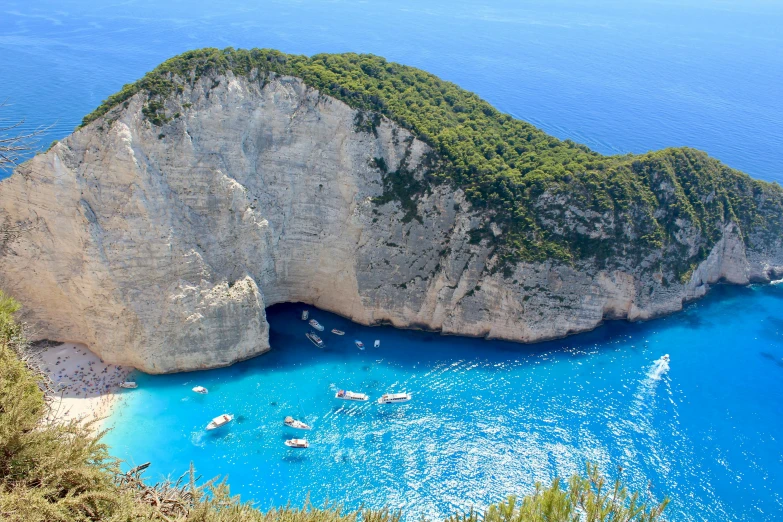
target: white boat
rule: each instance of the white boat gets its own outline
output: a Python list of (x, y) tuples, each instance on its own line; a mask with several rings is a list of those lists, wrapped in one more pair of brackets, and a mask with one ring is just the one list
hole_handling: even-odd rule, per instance
[(384, 394), (378, 401), (379, 404), (393, 404), (407, 402), (413, 397), (410, 393), (394, 393), (392, 394)]
[(213, 430), (217, 428), (221, 427), (227, 424), (233, 420), (234, 416), (231, 414), (224, 414), (215, 418), (206, 426), (206, 430)]
[(364, 350), (365, 349), (364, 345), (361, 341), (357, 340), (354, 340), (355, 344), (360, 350)]
[(340, 390), (336, 393), (335, 397), (339, 399), (346, 400), (363, 402), (368, 400), (370, 398), (366, 394), (349, 391)]
[(319, 348), (323, 348), (325, 347), (325, 343), (323, 341), (318, 335), (313, 332), (310, 332), (306, 334), (306, 336), (311, 342)]
[(290, 439), (285, 441), (285, 445), (292, 448), (300, 448), (302, 449), (310, 447), (308, 441), (304, 439)]
[(668, 363), (670, 361), (670, 357), (669, 354), (665, 354), (661, 359), (665, 362)]
[(205, 387), (201, 386), (197, 386), (193, 388), (192, 387), (192, 391), (196, 393), (203, 394), (205, 395), (208, 394), (208, 390)]
[(312, 318), (309, 322), (310, 326), (319, 331), (323, 331), (324, 327), (316, 320)]
[(130, 389), (134, 389), (138, 387), (137, 383), (132, 381), (127, 381), (122, 383), (121, 382), (120, 387), (123, 388)]
[(333, 334), (341, 336), (345, 334), (345, 332), (337, 329), (332, 329), (331, 331)]
[(301, 315), (301, 319), (303, 320), (307, 320), (309, 316), (309, 311), (307, 310), (303, 310)]
[(380, 347), (380, 340), (375, 340), (374, 345), (375, 349), (376, 348)]
[(297, 420), (292, 417), (288, 416), (284, 418), (284, 424), (289, 427), (296, 429), (307, 430), (311, 430), (311, 427), (305, 423)]

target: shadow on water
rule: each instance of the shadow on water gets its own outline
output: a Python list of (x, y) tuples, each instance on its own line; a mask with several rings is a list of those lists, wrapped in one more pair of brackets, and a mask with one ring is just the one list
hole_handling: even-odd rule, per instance
[[(725, 309), (737, 316), (737, 311), (755, 307), (754, 297), (761, 295), (783, 300), (783, 285), (740, 287), (732, 285), (715, 285), (704, 299), (687, 304), (683, 310), (672, 315), (644, 322), (608, 321), (592, 331), (556, 340), (527, 344), (504, 341), (481, 341), (483, 349), (477, 350), (475, 338), (442, 335), (432, 332), (396, 329), (389, 326), (372, 327), (360, 325), (340, 316), (300, 303), (281, 303), (268, 308), (266, 313), (270, 326), (270, 343), (273, 349), (261, 356), (221, 369), (208, 371), (217, 372), (229, 379), (233, 376), (298, 369), (308, 365), (324, 365), (366, 359), (362, 371), (370, 372), (375, 364), (391, 365), (410, 370), (431, 368), (435, 365), (460, 361), (524, 363), (535, 360), (537, 364), (551, 364), (563, 359), (584, 358), (601, 349), (610, 349), (614, 345), (630, 350), (643, 350), (645, 338), (665, 328), (703, 329), (712, 325), (703, 318)], [(322, 335), (327, 341), (327, 349), (315, 349), (304, 335), (310, 329), (300, 318), (302, 309), (310, 309), (310, 318), (315, 317), (328, 328)], [(181, 385), (181, 373), (157, 377), (144, 385), (151, 388)], [(768, 335), (779, 335), (783, 330), (783, 320), (772, 318), (768, 323)], [(364, 339), (367, 349), (361, 352), (354, 347), (353, 339)], [(335, 407), (334, 412), (360, 414), (352, 408)], [(345, 336), (331, 335), (331, 328), (343, 329)], [(382, 339), (382, 346), (376, 350), (371, 344), (374, 339)], [(220, 384), (212, 384), (209, 389), (218, 391)], [(277, 403), (270, 402), (269, 407), (277, 407)]]

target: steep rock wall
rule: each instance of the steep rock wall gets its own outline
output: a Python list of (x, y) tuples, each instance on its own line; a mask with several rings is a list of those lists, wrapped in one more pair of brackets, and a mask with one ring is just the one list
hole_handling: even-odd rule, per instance
[(458, 334), (532, 342), (590, 330), (607, 318), (646, 319), (681, 309), (683, 302), (703, 295), (711, 284), (721, 280), (740, 284), (768, 280), (783, 273), (783, 248), (779, 242), (762, 252), (749, 252), (735, 223), (726, 222), (723, 237), (686, 283), (670, 282), (628, 263), (620, 269), (602, 270), (592, 263), (521, 263), (505, 276), (497, 269), (492, 247), (486, 240), (472, 241), (470, 231), (481, 225), (483, 216), (471, 208), (460, 191), (439, 185), (419, 199), (414, 220), (398, 201), (376, 203), (384, 191), (384, 176), (376, 157), (395, 172), (401, 165), (420, 178), (433, 151), (407, 131), (384, 119), (372, 130), (357, 129), (357, 111), (291, 77), (274, 77), (262, 83), (229, 74), (203, 78), (168, 102), (167, 110), (181, 114), (158, 128), (143, 116), (144, 100), (140, 94), (20, 167), (11, 178), (0, 183), (0, 218), (3, 224), (0, 285), (23, 302), (35, 337), (85, 342), (105, 360), (157, 373), (222, 366), (269, 350), (265, 307), (280, 302), (303, 301), (366, 324), (388, 323)]

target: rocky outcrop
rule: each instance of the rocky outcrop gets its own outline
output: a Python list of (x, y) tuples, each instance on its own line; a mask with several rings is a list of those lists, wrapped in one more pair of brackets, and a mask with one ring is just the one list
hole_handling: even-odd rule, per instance
[[(0, 285), (23, 303), (35, 337), (84, 342), (106, 361), (157, 373), (222, 366), (269, 350), (265, 307), (276, 303), (302, 301), (363, 323), (432, 329), (446, 333), (533, 342), (590, 330), (606, 319), (646, 319), (681, 309), (683, 302), (703, 295), (711, 284), (722, 280), (742, 285), (783, 275), (783, 246), (780, 241), (752, 251), (736, 223), (725, 222), (721, 239), (684, 283), (650, 269), (656, 259), (618, 263), (605, 269), (590, 261), (521, 263), (501, 271), (490, 240), (476, 238), (470, 232), (486, 225), (495, 237), (505, 232), (469, 205), (461, 191), (440, 184), (416, 200), (415, 216), (398, 201), (383, 199), (385, 177), (401, 168), (420, 179), (433, 152), (427, 145), (386, 118), (371, 129), (357, 128), (357, 111), (294, 78), (275, 76), (261, 83), (227, 73), (218, 77), (204, 76), (167, 101), (167, 111), (178, 116), (158, 127), (143, 117), (145, 99), (141, 93), (25, 164), (0, 185), (0, 219), (3, 224)], [(600, 227), (584, 234), (602, 234)]]

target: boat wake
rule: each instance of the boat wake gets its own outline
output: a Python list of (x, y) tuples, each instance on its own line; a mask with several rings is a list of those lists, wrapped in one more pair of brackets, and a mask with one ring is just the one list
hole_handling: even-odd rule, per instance
[(655, 361), (652, 367), (648, 373), (648, 378), (652, 380), (657, 381), (661, 380), (662, 376), (666, 374), (670, 368), (669, 363), (670, 359), (668, 354)]

